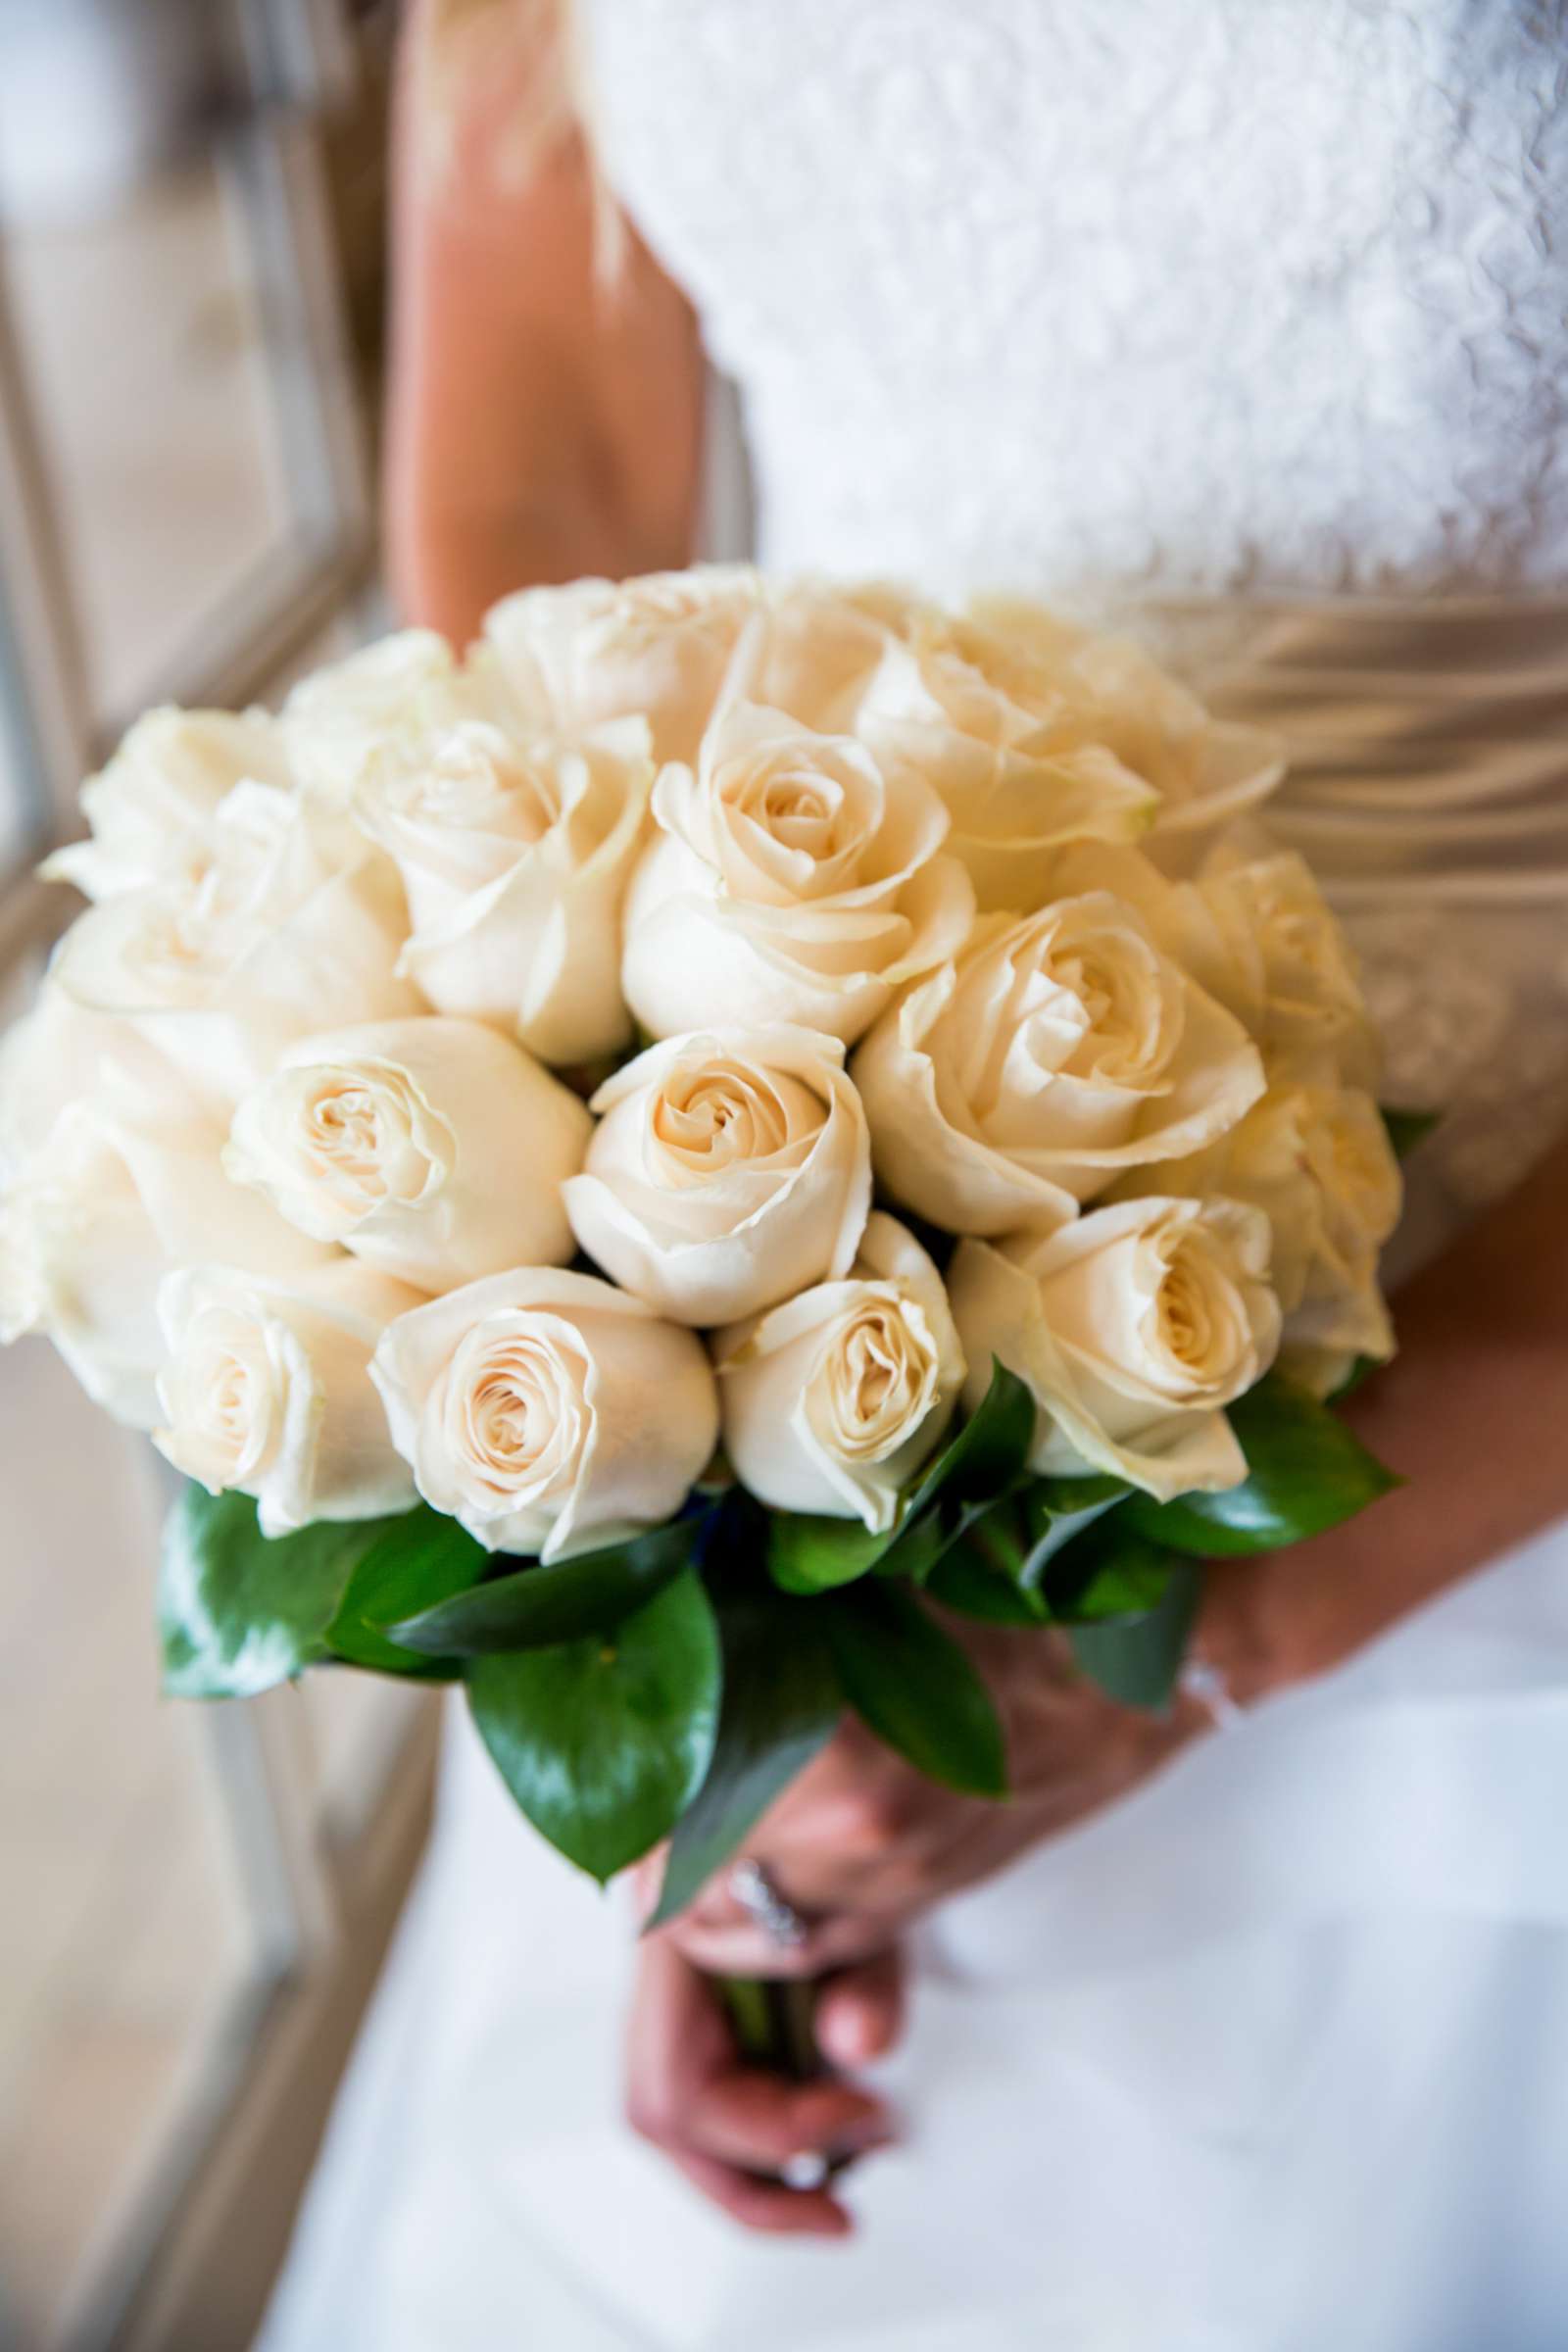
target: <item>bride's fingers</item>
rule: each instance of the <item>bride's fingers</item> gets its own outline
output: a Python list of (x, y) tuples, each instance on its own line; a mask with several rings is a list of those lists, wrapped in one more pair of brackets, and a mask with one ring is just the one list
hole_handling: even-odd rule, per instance
[(681, 2144), (703, 2155), (764, 2174), (778, 2174), (793, 2158), (859, 2155), (890, 2143), (895, 2134), (891, 2115), (882, 2100), (850, 2084), (828, 2080), (801, 2085), (758, 2068), (740, 2068), (710, 2078), (696, 2089), (679, 2128)]
[(825, 2056), (841, 2066), (859, 2067), (887, 2053), (898, 2041), (903, 2031), (905, 2003), (903, 1955), (897, 1946), (884, 1950), (865, 1963), (835, 1976), (822, 1988), (815, 2005), (814, 2024), (817, 2041)]
[(688, 1913), (663, 1932), (692, 1965), (711, 1975), (774, 1978), (811, 1977), (862, 1962), (885, 1943), (891, 1929), (888, 1920), (869, 1915), (840, 1914), (807, 1923), (800, 1941), (777, 1943), (747, 1917), (708, 1919)]

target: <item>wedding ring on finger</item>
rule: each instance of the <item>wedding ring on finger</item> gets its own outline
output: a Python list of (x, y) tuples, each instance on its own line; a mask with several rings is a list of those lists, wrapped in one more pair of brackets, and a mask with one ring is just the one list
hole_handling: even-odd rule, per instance
[(810, 2192), (821, 2188), (832, 2176), (833, 2166), (827, 2155), (818, 2150), (805, 2150), (789, 2156), (780, 2167), (777, 2177), (783, 2185), (798, 2192)]
[(727, 1885), (730, 1895), (771, 1944), (780, 1950), (797, 1948), (808, 1940), (808, 1923), (781, 1893), (763, 1866), (752, 1858), (737, 1860), (728, 1873)]

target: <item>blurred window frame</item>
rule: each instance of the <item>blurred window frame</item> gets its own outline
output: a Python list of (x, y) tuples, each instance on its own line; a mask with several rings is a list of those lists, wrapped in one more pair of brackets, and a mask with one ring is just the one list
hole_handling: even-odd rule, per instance
[[(329, 1775), (298, 1692), (206, 1706), (200, 1743), (249, 1920), (252, 1967), (220, 2040), (172, 2105), (111, 2212), (98, 2214), (47, 2352), (100, 2352), (246, 2340), (260, 2314), (354, 2029), (423, 1840), (433, 1761), (434, 1708), (429, 1696), (389, 1683), (358, 1748)], [(355, 381), (326, 168), (328, 132), (345, 112), (377, 104), (395, 9), (383, 0), (226, 0), (238, 68), (234, 102), (211, 128), (212, 149), (245, 236), (264, 325), (273, 416), (289, 507), (287, 544), (259, 563), (235, 593), (214, 601), (138, 701), (237, 707), (268, 692), (339, 618), (353, 625), (371, 584), (374, 541), (365, 406)], [(0, 220), (0, 736), (17, 798), (19, 853), (0, 873), (0, 987), (15, 989), (70, 919), (77, 901), (32, 876), (35, 859), (79, 829), (78, 785), (106, 758), (135, 710), (95, 710)]]

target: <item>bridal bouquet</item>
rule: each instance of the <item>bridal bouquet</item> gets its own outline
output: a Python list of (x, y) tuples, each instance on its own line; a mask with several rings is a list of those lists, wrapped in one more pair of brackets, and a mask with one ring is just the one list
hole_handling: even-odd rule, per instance
[(170, 1691), (249, 1694), (318, 1664), (456, 1683), (516, 1803), (564, 1854), (603, 1881), (667, 1839), (661, 1917), (681, 1907), (850, 1709), (920, 1769), (966, 1792), (1004, 1793), (1004, 1740), (954, 1619), (1064, 1631), (1081, 1669), (1132, 1703), (1159, 1705), (1178, 1667), (1202, 1557), (1264, 1551), (1331, 1527), (1390, 1485), (1325, 1401), (1393, 1344), (1377, 1272), (1401, 1191), (1352, 959), (1306, 868), (1255, 826), (1282, 763), (1272, 738), (1219, 722), (1143, 655), (1018, 605), (951, 614), (899, 595), (714, 570), (522, 593), (499, 605), (465, 660), (428, 631), (400, 633), (298, 686), (279, 715), (154, 712), (83, 792), (92, 833), (49, 864), (87, 897), (0, 1069), (0, 1322), (51, 1337), (94, 1399), (152, 1438), (188, 1483), (171, 1520), (159, 1598)]

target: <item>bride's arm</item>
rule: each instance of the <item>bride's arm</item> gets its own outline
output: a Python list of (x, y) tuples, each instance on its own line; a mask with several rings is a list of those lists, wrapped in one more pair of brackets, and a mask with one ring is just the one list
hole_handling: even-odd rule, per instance
[(500, 6), (481, 29), (497, 38), (481, 50), (441, 52), (446, 12), (433, 0), (419, 0), (402, 39), (395, 145), (393, 344), (388, 403), (385, 503), (389, 572), (403, 612), (466, 642), (488, 604), (515, 586), (598, 572), (614, 576), (685, 563), (689, 553), (700, 441), (702, 366), (691, 308), (628, 229), (608, 270), (596, 249), (594, 187), (581, 136), (540, 102), (540, 82), (554, 72), (538, 31), (552, 12)]

